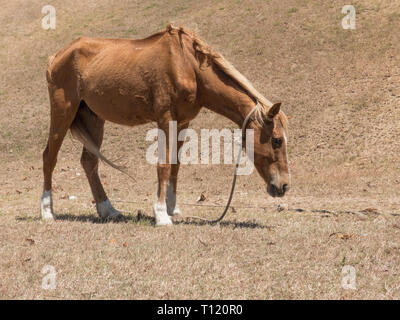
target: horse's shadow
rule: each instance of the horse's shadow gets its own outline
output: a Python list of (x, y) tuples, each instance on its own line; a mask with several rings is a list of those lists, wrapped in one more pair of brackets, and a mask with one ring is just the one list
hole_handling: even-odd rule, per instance
[(89, 223), (99, 224), (112, 223), (129, 223), (145, 225), (155, 225), (155, 218), (142, 214), (140, 211), (136, 213), (128, 212), (123, 212), (123, 217), (115, 219), (104, 219), (94, 214), (81, 214), (75, 215), (77, 214), (68, 213), (56, 214), (55, 220), (64, 221), (76, 222)]
[(223, 228), (230, 228), (235, 229), (239, 228), (239, 229), (243, 228), (250, 229), (273, 229), (274, 227), (275, 226), (270, 226), (264, 225), (254, 221), (245, 221), (229, 220), (225, 220), (217, 223), (213, 223), (205, 221), (196, 221), (192, 219), (186, 220), (183, 219), (178, 221), (174, 222), (174, 224), (181, 225), (207, 226), (219, 226)]
[[(144, 214), (140, 210), (136, 213), (130, 212), (123, 212), (124, 216), (116, 220), (103, 219), (94, 214), (84, 214), (60, 213), (55, 215), (55, 221), (63, 221), (87, 223), (101, 224), (110, 223), (132, 223), (138, 225), (142, 225), (155, 226), (155, 218), (151, 216)], [(273, 226), (264, 225), (254, 221), (247, 221), (227, 220), (217, 223), (212, 223), (205, 221), (197, 221), (193, 219), (185, 219), (185, 217), (180, 217), (174, 220), (174, 225), (189, 225), (201, 227), (208, 226), (219, 226), (223, 228), (242, 229), (242, 228), (251, 229), (273, 229)], [(21, 221), (41, 221), (40, 217), (16, 217), (16, 220)]]
[[(155, 224), (155, 219), (149, 216), (146, 216), (139, 213), (135, 215), (136, 214), (130, 213), (124, 213), (124, 216), (122, 218), (114, 219), (104, 219), (94, 214), (77, 214), (66, 212), (68, 213), (55, 213), (55, 221), (65, 221), (72, 222), (91, 223), (97, 224), (114, 223), (134, 223), (138, 224), (140, 221), (143, 225), (146, 222)], [(41, 221), (41, 217), (16, 217), (16, 221)]]

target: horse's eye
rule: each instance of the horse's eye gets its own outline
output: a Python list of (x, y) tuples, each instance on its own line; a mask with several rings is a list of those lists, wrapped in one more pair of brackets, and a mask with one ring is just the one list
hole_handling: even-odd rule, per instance
[(282, 143), (282, 139), (278, 138), (273, 138), (271, 139), (272, 145), (272, 147), (275, 149), (277, 149), (281, 147)]

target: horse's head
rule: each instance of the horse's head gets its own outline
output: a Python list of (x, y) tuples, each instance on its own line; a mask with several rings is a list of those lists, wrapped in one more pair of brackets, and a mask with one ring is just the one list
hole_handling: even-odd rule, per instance
[(290, 176), (287, 153), (287, 119), (283, 112), (280, 111), (280, 103), (276, 103), (271, 107), (267, 113), (260, 112), (263, 121), (254, 125), (254, 163), (257, 170), (267, 184), (267, 192), (273, 197), (283, 197), (290, 187)]

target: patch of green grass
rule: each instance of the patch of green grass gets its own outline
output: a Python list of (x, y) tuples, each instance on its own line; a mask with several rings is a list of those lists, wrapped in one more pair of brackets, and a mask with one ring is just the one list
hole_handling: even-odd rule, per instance
[(17, 221), (28, 222), (36, 222), (37, 224), (37, 221), (41, 221), (41, 218), (37, 216), (30, 216), (27, 215), (23, 216), (16, 216), (15, 220)]
[(363, 4), (359, 3), (354, 5), (356, 10), (356, 14), (359, 13), (363, 12), (367, 10), (366, 6)]
[(390, 14), (388, 18), (390, 22), (399, 21), (400, 19), (400, 12), (394, 12)]
[(345, 266), (346, 264), (346, 256), (344, 255), (340, 264), (340, 266), (341, 268)]
[(118, 27), (124, 26), (124, 24), (121, 19), (117, 18), (113, 19), (111, 21), (113, 25), (120, 26)]
[(294, 7), (291, 7), (293, 8), (289, 8), (287, 11), (287, 13), (290, 17), (291, 16), (298, 11), (298, 9)]
[(188, 9), (188, 6), (181, 5), (181, 6), (176, 7), (175, 10), (176, 12), (180, 12)]
[(287, 31), (287, 26), (284, 24), (278, 23), (280, 22), (276, 22), (272, 25), (277, 28), (278, 32), (281, 32), (282, 33)]
[(18, 154), (22, 154), (24, 150), (24, 146), (23, 145), (18, 143), (19, 144), (14, 145), (13, 150)]
[(314, 25), (310, 24), (303, 24), (302, 27), (303, 30), (310, 31), (315, 31), (316, 29), (316, 27)]
[(145, 7), (144, 10), (149, 10), (153, 8), (158, 7), (158, 4), (154, 3), (152, 4), (151, 4)]
[(155, 219), (152, 217), (142, 214), (139, 209), (139, 211), (137, 215), (135, 215), (130, 213), (126, 214), (125, 213), (125, 217), (129, 223), (132, 223), (136, 225), (145, 226), (154, 226), (155, 224)]
[(135, 28), (129, 28), (125, 33), (129, 35), (137, 35), (138, 33), (137, 29)]

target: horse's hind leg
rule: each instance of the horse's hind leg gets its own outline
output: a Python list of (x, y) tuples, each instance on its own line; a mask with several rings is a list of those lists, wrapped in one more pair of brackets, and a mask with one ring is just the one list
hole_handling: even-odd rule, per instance
[[(91, 153), (84, 147), (83, 148), (81, 162), (87, 177), (96, 205), (97, 212), (101, 218), (111, 218), (122, 217), (122, 214), (112, 206), (103, 188), (98, 172), (98, 165), (99, 161), (98, 157)], [(81, 121), (82, 126), (84, 127), (94, 144), (100, 149), (102, 143), (104, 130), (104, 120), (100, 118), (96, 115), (82, 102), (81, 106), (76, 117), (76, 121)]]
[(66, 94), (64, 88), (57, 88), (53, 85), (49, 85), (49, 93), (51, 105), (51, 115), (50, 130), (47, 145), (43, 153), (44, 190), (41, 200), (41, 217), (44, 219), (53, 219), (54, 217), (52, 198), (51, 192), (52, 186), (52, 174), (56, 164), (58, 153), (67, 132), (75, 117), (79, 105), (79, 101), (75, 101), (66, 98)]

